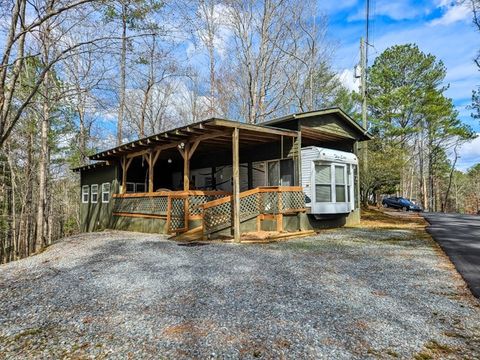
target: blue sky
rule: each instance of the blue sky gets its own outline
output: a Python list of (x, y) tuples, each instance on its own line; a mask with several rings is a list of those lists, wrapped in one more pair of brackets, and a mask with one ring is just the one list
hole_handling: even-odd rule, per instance
[[(370, 38), (369, 63), (372, 64), (375, 57), (388, 47), (397, 44), (416, 43), (422, 51), (433, 54), (443, 61), (447, 68), (446, 82), (451, 85), (446, 94), (453, 99), (462, 120), (480, 134), (480, 122), (469, 117), (471, 112), (467, 107), (470, 103), (472, 90), (480, 85), (480, 73), (472, 61), (480, 48), (480, 34), (473, 26), (469, 9), (448, 0), (418, 1), (405, 0), (401, 1), (371, 0)], [(365, 1), (347, 0), (319, 0), (319, 10), (324, 12), (329, 17), (329, 37), (334, 43), (336, 49), (333, 60), (335, 70), (344, 74), (346, 82), (351, 81), (352, 69), (359, 59), (359, 40), (365, 31)], [(480, 137), (473, 142), (463, 147), (458, 167), (465, 169), (477, 162), (480, 162)]]

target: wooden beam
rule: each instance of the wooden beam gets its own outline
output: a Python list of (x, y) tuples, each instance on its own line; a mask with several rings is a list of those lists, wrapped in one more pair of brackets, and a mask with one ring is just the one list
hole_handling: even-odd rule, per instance
[(122, 169), (122, 187), (121, 192), (122, 194), (126, 193), (126, 189), (127, 175), (128, 169), (133, 159), (133, 158), (127, 160), (126, 156), (123, 156), (122, 159), (121, 163)]
[(283, 213), (282, 215), (281, 213), (276, 215), (276, 231), (278, 232), (282, 232), (283, 230)]
[(232, 205), (233, 223), (232, 221), (233, 230), (234, 242), (240, 242), (240, 190), (239, 167), (239, 128), (235, 127), (232, 133), (232, 174), (233, 182), (232, 201)]
[(189, 151), (188, 156), (189, 160), (190, 160), (198, 146), (201, 140), (196, 140), (191, 147)]
[(155, 165), (162, 150), (160, 149), (156, 151), (153, 159), (153, 165)]
[(146, 149), (138, 152), (127, 154), (127, 158), (131, 158), (136, 157), (141, 155), (146, 154), (151, 151), (157, 151), (164, 150), (177, 147), (181, 142), (173, 142), (175, 143), (164, 144), (166, 145), (161, 145), (157, 146), (152, 149)]
[(254, 125), (250, 124), (242, 123), (226, 120), (219, 119), (215, 119), (208, 123), (217, 126), (235, 128), (243, 130), (247, 130), (251, 131), (255, 133), (265, 133), (277, 135), (291, 136), (293, 137), (297, 136), (297, 131), (291, 130), (284, 130), (271, 127)]
[(299, 133), (299, 134), (295, 140), (294, 146), (296, 146), (296, 171), (295, 176), (294, 183), (296, 186), (300, 186), (301, 182), (302, 167), (301, 162), (301, 146), (302, 148), (301, 139), (301, 133)]

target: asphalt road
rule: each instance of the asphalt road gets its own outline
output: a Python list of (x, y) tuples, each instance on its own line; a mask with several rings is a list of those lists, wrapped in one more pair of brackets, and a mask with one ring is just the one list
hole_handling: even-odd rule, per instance
[(480, 216), (455, 214), (429, 213), (424, 213), (423, 215), (430, 225), (427, 230), (442, 248), (450, 258), (459, 272), (465, 280), (473, 293), (478, 298), (480, 298)]

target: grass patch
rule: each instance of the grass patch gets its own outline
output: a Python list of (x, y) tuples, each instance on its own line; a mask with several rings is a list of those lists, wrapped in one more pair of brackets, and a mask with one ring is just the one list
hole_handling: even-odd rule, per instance
[(446, 356), (455, 352), (456, 350), (445, 344), (439, 344), (436, 340), (432, 340), (426, 343), (424, 347), (425, 349), (418, 353), (414, 355), (414, 360), (427, 360), (437, 358), (442, 358)]
[(412, 229), (423, 230), (427, 224), (425, 220), (418, 213), (406, 212), (383, 211), (373, 207), (368, 207), (366, 208), (362, 208), (361, 213), (361, 223), (358, 227), (388, 228), (389, 229)]
[(392, 350), (387, 350), (386, 353), (391, 356), (395, 358), (398, 358), (399, 356), (400, 355), (396, 352)]

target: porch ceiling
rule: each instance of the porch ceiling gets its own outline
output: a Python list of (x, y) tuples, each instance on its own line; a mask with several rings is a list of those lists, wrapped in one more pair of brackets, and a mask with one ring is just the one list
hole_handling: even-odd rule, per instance
[(212, 118), (204, 121), (154, 135), (106, 150), (90, 156), (90, 160), (111, 160), (126, 155), (130, 157), (140, 155), (155, 149), (167, 149), (174, 148), (182, 143), (201, 141), (202, 152), (231, 148), (232, 138), (232, 131), (238, 127), (240, 135), (239, 138), (240, 146), (248, 146), (277, 141), (283, 136), (290, 137), (295, 137), (299, 136), (299, 132), (290, 130), (279, 129), (265, 126), (246, 124), (229, 120)]

